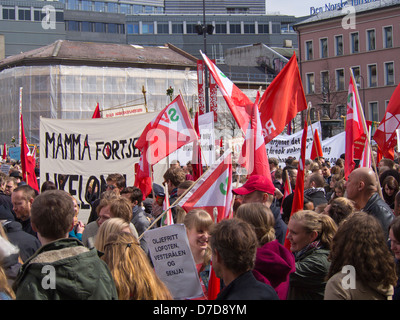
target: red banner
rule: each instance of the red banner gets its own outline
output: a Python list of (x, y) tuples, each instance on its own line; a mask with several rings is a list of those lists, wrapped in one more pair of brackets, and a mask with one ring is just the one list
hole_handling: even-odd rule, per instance
[[(214, 112), (214, 122), (217, 122), (218, 118), (217, 113), (218, 108), (217, 103), (217, 85), (214, 78), (210, 72), (209, 77), (209, 82), (210, 96), (209, 103), (210, 107), (210, 111)], [(215, 64), (215, 60), (213, 59), (212, 60)]]
[(199, 60), (197, 61), (198, 89), (198, 101), (199, 113), (200, 115), (206, 113), (205, 98), (204, 90), (205, 86), (204, 81), (204, 62), (203, 60)]

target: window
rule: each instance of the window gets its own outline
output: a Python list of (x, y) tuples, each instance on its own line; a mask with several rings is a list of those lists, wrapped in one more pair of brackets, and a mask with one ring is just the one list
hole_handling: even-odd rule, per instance
[(196, 26), (198, 24), (186, 24), (186, 33), (189, 34), (195, 34), (197, 33)]
[(384, 64), (385, 76), (385, 85), (394, 85), (394, 62), (387, 62)]
[(68, 0), (67, 5), (67, 9), (72, 10), (79, 10), (79, 1), (77, 0)]
[(329, 90), (329, 71), (322, 71), (321, 74), (321, 93), (330, 91)]
[(327, 58), (328, 56), (328, 39), (326, 38), (322, 38), (324, 39), (320, 39), (320, 58)]
[(107, 4), (107, 12), (114, 13), (118, 13), (118, 5), (119, 4), (110, 2), (108, 3)]
[(25, 21), (30, 21), (31, 19), (31, 12), (30, 8), (19, 8), (18, 11), (18, 20)]
[(95, 22), (94, 25), (94, 32), (103, 33), (107, 32), (106, 31), (106, 27), (105, 23), (97, 22)]
[(370, 120), (373, 121), (380, 121), (379, 115), (378, 102), (369, 102), (369, 108)]
[(3, 8), (3, 20), (15, 20), (15, 9), (7, 8)]
[(84, 32), (92, 32), (93, 28), (93, 23), (91, 22), (90, 22), (85, 21), (81, 22), (81, 31)]
[(258, 33), (261, 34), (269, 34), (269, 24), (258, 24)]
[[(360, 72), (360, 67), (356, 66), (358, 67), (353, 67), (351, 68), (353, 73), (353, 75), (357, 85), (360, 86), (361, 84), (361, 80), (362, 80)], [(361, 85), (364, 86), (364, 83)]]
[(372, 65), (368, 65), (368, 86), (371, 87), (376, 87), (377, 85), (377, 68), (376, 64)]
[(345, 88), (344, 70), (345, 69), (340, 69), (336, 70), (336, 90), (339, 91), (344, 90)]
[(369, 30), (367, 30), (367, 51), (375, 50), (376, 49), (376, 45), (375, 43), (376, 39), (375, 34), (375, 30), (373, 29)]
[(247, 34), (255, 34), (255, 25), (253, 24), (249, 24), (245, 23), (244, 26), (244, 33)]
[(131, 14), (131, 5), (129, 4), (125, 4), (121, 3), (120, 6), (120, 13), (125, 14)]
[(46, 15), (45, 13), (42, 13), (41, 9), (40, 11), (38, 10), (34, 10), (34, 21), (42, 21), (43, 19)]
[(230, 24), (230, 34), (241, 34), (241, 24)]
[(315, 88), (314, 75), (313, 73), (308, 73), (310, 74), (306, 74), (306, 90), (307, 94), (313, 94), (315, 92)]
[(350, 37), (351, 39), (351, 52), (352, 54), (357, 53), (359, 53), (359, 36), (358, 32), (354, 32), (356, 33), (351, 33)]
[(82, 0), (81, 3), (81, 10), (86, 11), (92, 11), (92, 1), (86, 0)]
[(144, 7), (141, 5), (133, 5), (133, 13), (136, 14), (143, 13), (143, 11)]
[(139, 24), (137, 23), (133, 23), (135, 24), (127, 24), (127, 34), (139, 34)]
[(157, 23), (157, 33), (160, 34), (169, 34), (169, 24), (167, 23)]
[(107, 26), (107, 33), (118, 33), (118, 25), (114, 23), (108, 23)]
[(78, 21), (68, 21), (67, 23), (67, 27), (68, 31), (80, 31), (80, 22)]
[(341, 35), (337, 35), (339, 36), (335, 36), (335, 52), (336, 56), (340, 56), (343, 55), (343, 36)]
[(383, 39), (384, 43), (383, 44), (384, 48), (392, 48), (393, 46), (393, 41), (392, 34), (393, 36), (392, 30), (392, 26), (387, 26), (389, 27), (384, 27), (383, 32)]
[(175, 34), (183, 34), (183, 24), (181, 23), (172, 23), (172, 33)]
[(227, 32), (227, 25), (225, 24), (216, 24), (215, 27), (215, 33), (218, 34), (226, 34)]
[(105, 4), (104, 2), (96, 1), (94, 3), (94, 10), (97, 12), (105, 12)]
[(154, 13), (155, 9), (155, 7), (151, 6), (146, 6), (145, 5), (144, 10), (146, 14), (150, 14)]
[(306, 60), (312, 60), (313, 58), (313, 42), (311, 41), (306, 41)]
[(154, 32), (154, 24), (152, 23), (143, 23), (142, 26), (142, 34), (153, 34)]

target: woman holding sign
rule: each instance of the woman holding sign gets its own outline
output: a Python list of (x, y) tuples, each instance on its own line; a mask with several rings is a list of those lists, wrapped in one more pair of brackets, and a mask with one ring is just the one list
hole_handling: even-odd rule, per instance
[(213, 223), (211, 216), (206, 211), (199, 209), (195, 209), (190, 211), (189, 211), (185, 217), (184, 222), (187, 232), (189, 243), (203, 290), (204, 298), (207, 299), (207, 295), (209, 274), (211, 257), (211, 251), (208, 242), (210, 236), (209, 233), (210, 228)]

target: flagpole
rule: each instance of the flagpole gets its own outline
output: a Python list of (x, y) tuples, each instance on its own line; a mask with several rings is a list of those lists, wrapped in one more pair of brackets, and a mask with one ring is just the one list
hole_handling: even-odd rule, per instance
[[(312, 125), (310, 114), (311, 113), (307, 111), (307, 119), (310, 125), (312, 133), (313, 139), (313, 143), (317, 154), (317, 158), (319, 158), (320, 157), (318, 149), (316, 144), (314, 131)], [(311, 110), (312, 105), (311, 100), (308, 104), (308, 110)]]
[(156, 218), (142, 234), (138, 238), (139, 242), (140, 241), (146, 231), (150, 230), (168, 211), (170, 209), (176, 206), (176, 205), (200, 180), (203, 176), (207, 173), (208, 169), (187, 189), (176, 199), (172, 205), (171, 205)]
[[(357, 103), (357, 107), (358, 111), (361, 116), (362, 123), (364, 132), (366, 133), (369, 147), (372, 154), (372, 150), (371, 139), (369, 135), (368, 136), (368, 131), (365, 119), (364, 113), (361, 107), (361, 103), (358, 91), (354, 77), (353, 71), (352, 68), (349, 68), (352, 81), (354, 85), (354, 90), (356, 94)], [(378, 192), (382, 199), (383, 199), (382, 191), (376, 165), (375, 158), (374, 158), (371, 153), (372, 165), (376, 176), (378, 187)]]

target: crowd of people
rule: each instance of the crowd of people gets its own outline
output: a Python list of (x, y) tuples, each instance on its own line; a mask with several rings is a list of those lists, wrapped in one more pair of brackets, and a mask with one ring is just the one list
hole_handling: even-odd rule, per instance
[[(320, 157), (314, 160), (307, 159), (304, 184), (304, 210), (291, 213), (294, 194), (284, 194), (286, 181), (295, 191), (298, 160), (289, 158), (282, 169), (275, 158), (269, 158), (271, 176), (237, 176), (234, 171), (233, 206), (233, 218), (216, 222), (208, 212), (198, 209), (187, 212), (176, 206), (172, 209), (173, 222), (185, 225), (189, 244), (203, 293), (198, 299), (207, 300), (211, 267), (220, 281), (217, 300), (357, 300), (400, 300), (399, 277), (400, 241), (400, 166), (391, 159), (381, 159), (376, 172), (369, 168), (356, 168), (345, 181), (343, 158), (332, 164)], [(139, 187), (127, 186), (123, 175), (117, 173), (108, 175), (105, 188), (98, 199), (93, 197), (88, 221), (80, 221), (79, 204), (75, 198), (49, 181), (43, 182), (39, 192), (22, 181), (20, 170), (13, 168), (8, 174), (0, 172), (0, 300), (49, 299), (144, 300), (170, 300), (174, 298), (166, 285), (156, 274), (143, 233), (151, 228), (161, 228), (161, 222), (153, 223), (163, 212), (163, 200), (167, 192), (171, 205), (194, 183), (190, 170), (176, 162), (165, 171), (163, 186), (154, 183), (152, 191), (145, 200)]]

